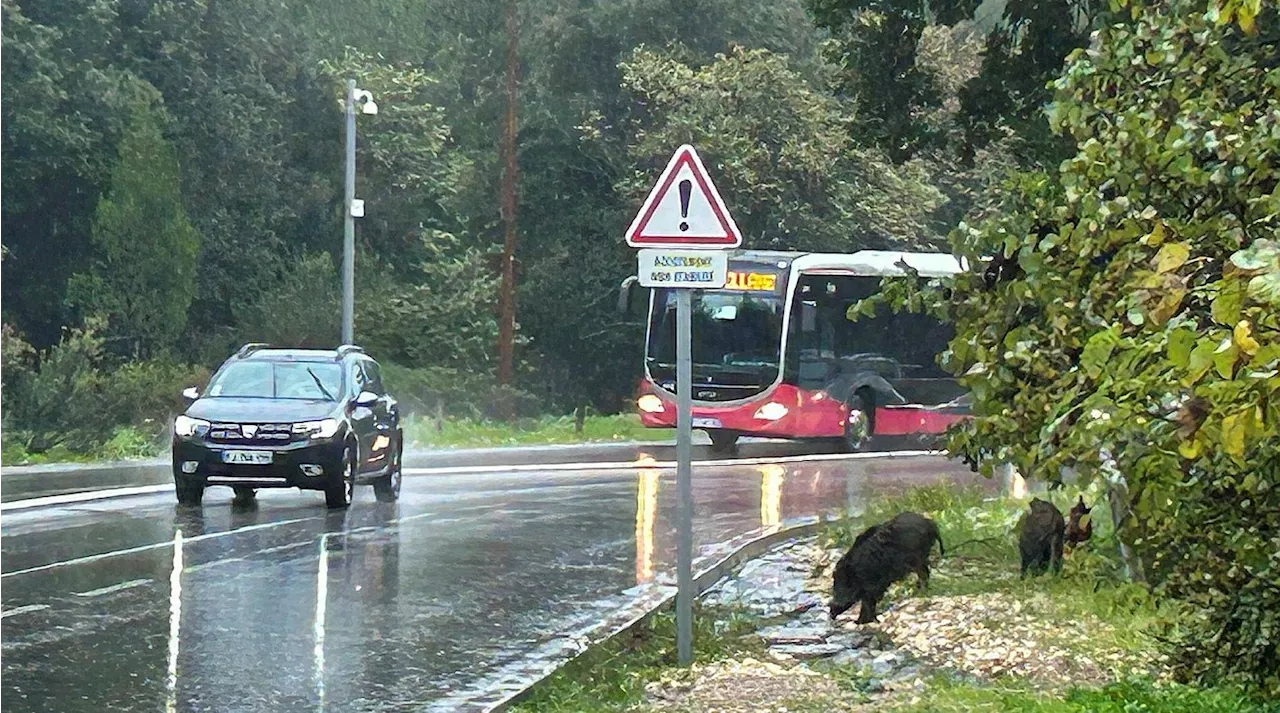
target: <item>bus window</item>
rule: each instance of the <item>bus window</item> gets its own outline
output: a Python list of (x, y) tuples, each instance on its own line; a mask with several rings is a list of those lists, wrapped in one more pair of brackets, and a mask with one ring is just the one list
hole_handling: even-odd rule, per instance
[(895, 384), (903, 384), (902, 398), (914, 402), (919, 395), (928, 403), (934, 400), (927, 394), (940, 390), (950, 393), (953, 389), (933, 382), (951, 379), (937, 366), (936, 357), (946, 346), (951, 334), (949, 327), (926, 315), (896, 314), (885, 308), (873, 316), (850, 322), (845, 315), (849, 306), (876, 293), (880, 284), (880, 277), (806, 275), (801, 278), (789, 338), (786, 371), (800, 388), (824, 388), (857, 374), (875, 374)]

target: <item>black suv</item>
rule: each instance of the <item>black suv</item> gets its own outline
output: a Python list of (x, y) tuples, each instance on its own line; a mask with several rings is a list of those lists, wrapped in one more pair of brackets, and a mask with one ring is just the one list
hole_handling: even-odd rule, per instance
[(203, 394), (193, 386), (182, 393), (194, 403), (174, 421), (173, 470), (178, 503), (186, 505), (200, 504), (206, 486), (223, 485), (234, 487), (237, 498), (251, 498), (256, 488), (292, 487), (324, 491), (329, 508), (345, 508), (351, 503), (356, 483), (372, 483), (379, 501), (396, 501), (400, 492), (403, 439), (397, 404), (384, 390), (377, 363), (356, 346), (346, 345), (333, 350), (277, 349), (264, 344), (247, 344), (217, 370)]

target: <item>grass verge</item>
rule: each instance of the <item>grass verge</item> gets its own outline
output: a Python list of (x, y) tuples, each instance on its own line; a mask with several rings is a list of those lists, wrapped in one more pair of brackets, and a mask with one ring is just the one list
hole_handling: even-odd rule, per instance
[(5, 466), (49, 464), (54, 463), (81, 463), (101, 461), (115, 461), (157, 457), (168, 453), (168, 442), (166, 436), (158, 436), (142, 429), (130, 426), (123, 426), (115, 429), (110, 439), (85, 451), (73, 451), (62, 445), (57, 445), (46, 451), (35, 453), (28, 452), (21, 443), (5, 438), (0, 449), (0, 465)]
[[(404, 427), (408, 446), (422, 448), (454, 448), (586, 443), (668, 441), (674, 437), (671, 430), (645, 428), (635, 414), (589, 415), (584, 421), (581, 433), (577, 432), (573, 416), (522, 419), (514, 423), (449, 418), (440, 424), (433, 419), (411, 416), (405, 420)], [(60, 445), (40, 453), (30, 453), (18, 443), (5, 438), (0, 451), (0, 465), (6, 466), (124, 460), (163, 456), (168, 450), (168, 441), (163, 437), (155, 437), (139, 428), (125, 426), (116, 429), (110, 440), (87, 451), (74, 451)]]
[[(593, 648), (564, 666), (536, 686), (528, 697), (513, 710), (524, 713), (601, 713), (630, 710), (642, 702), (647, 684), (670, 672), (676, 663), (675, 617), (673, 612), (665, 610), (652, 616), (629, 631)], [(754, 634), (758, 620), (738, 610), (695, 606), (694, 622), (695, 661), (701, 663), (716, 661), (730, 656), (762, 653), (762, 644)]]
[[(829, 526), (821, 538), (830, 546), (847, 546), (864, 527), (906, 510), (923, 513), (938, 522), (949, 555), (936, 567), (928, 592), (914, 593), (914, 580), (894, 586), (884, 603), (902, 605), (876, 625), (883, 635), (911, 637), (896, 643), (927, 663), (922, 688), (899, 688), (877, 695), (867, 670), (825, 661), (808, 666), (821, 675), (784, 707), (790, 713), (842, 711), (895, 711), (899, 713), (1011, 712), (1016, 713), (1228, 713), (1280, 713), (1280, 706), (1254, 699), (1243, 689), (1229, 687), (1201, 688), (1169, 682), (1160, 663), (1160, 649), (1154, 637), (1162, 622), (1179, 615), (1174, 605), (1158, 603), (1143, 588), (1124, 582), (1113, 554), (1114, 544), (1105, 505), (1095, 492), (1083, 494), (1094, 507), (1094, 540), (1069, 554), (1062, 575), (1020, 579), (1014, 529), (1027, 501), (987, 496), (977, 490), (928, 486), (868, 503), (864, 512)], [(596, 647), (537, 686), (517, 710), (527, 713), (616, 711), (665, 712), (675, 709), (660, 700), (646, 700), (646, 683), (698, 678), (701, 673), (674, 668), (672, 619), (662, 614), (646, 630)], [(699, 662), (727, 659), (757, 666), (762, 644), (753, 634), (764, 621), (743, 615), (704, 608), (695, 619)], [(1069, 668), (1055, 678), (1033, 673), (994, 672), (959, 675), (956, 646), (1002, 647), (1015, 653), (1028, 647), (1031, 658), (1098, 661), (1092, 676), (1075, 677)], [(916, 635), (947, 640), (941, 660), (911, 650)], [(745, 689), (731, 711), (765, 710)], [(1048, 495), (1065, 513), (1077, 492)], [(693, 711), (709, 701), (694, 696), (680, 704)], [(971, 626), (984, 630), (975, 641)]]
[(404, 426), (407, 442), (410, 446), (428, 448), (451, 448), (640, 441), (665, 441), (673, 438), (673, 432), (667, 429), (650, 429), (643, 426), (635, 414), (591, 415), (584, 419), (582, 433), (577, 433), (573, 416), (521, 419), (513, 423), (507, 423), (466, 419), (447, 419), (442, 422), (416, 416), (408, 418)]
[(886, 709), (898, 713), (1269, 713), (1278, 709), (1251, 698), (1243, 691), (1235, 688), (1199, 688), (1177, 684), (1156, 685), (1146, 680), (1126, 680), (1095, 688), (1073, 688), (1064, 694), (1041, 692), (1017, 681), (1001, 681), (982, 686), (939, 678), (934, 680), (918, 698)]

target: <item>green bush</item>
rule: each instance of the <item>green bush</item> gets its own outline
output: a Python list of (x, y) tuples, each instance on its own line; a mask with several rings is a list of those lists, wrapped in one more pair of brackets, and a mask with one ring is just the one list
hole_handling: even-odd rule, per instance
[(186, 404), (181, 395), (182, 390), (190, 386), (204, 387), (210, 376), (209, 371), (203, 367), (177, 363), (166, 358), (147, 361), (127, 363), (102, 374), (102, 383), (98, 408), (102, 419), (112, 424), (132, 426), (152, 435), (166, 432), (173, 417), (185, 410)]
[[(32, 460), (66, 460), (87, 457), (123, 458), (150, 455), (156, 452), (173, 416), (183, 409), (181, 390), (187, 386), (203, 384), (209, 376), (206, 369), (164, 359), (116, 364), (104, 353), (99, 322), (91, 320), (84, 328), (67, 330), (59, 344), (36, 356), (32, 351), (26, 360), (12, 364), (6, 356), (3, 459), (7, 464)], [(6, 331), (5, 348), (19, 339)]]
[(950, 450), (989, 469), (997, 461), (1012, 461), (1027, 475), (1052, 482), (1069, 466), (1085, 480), (1107, 481), (1127, 510), (1118, 536), (1139, 556), (1125, 564), (1158, 593), (1188, 605), (1186, 614), (1170, 624), (1179, 676), (1186, 680), (1248, 682), (1280, 695), (1280, 439), (1280, 164), (1270, 158), (1280, 153), (1280, 70), (1275, 61), (1280, 21), (1273, 2), (1117, 1), (1132, 8), (1131, 21), (1107, 25), (1069, 58), (1048, 114), (1054, 130), (1074, 143), (1075, 153), (1054, 172), (1023, 175), (1011, 183), (1001, 216), (953, 232), (953, 247), (974, 269), (925, 290), (901, 280), (882, 291), (897, 308), (933, 311), (956, 325), (956, 334), (941, 362), (973, 391), (975, 418), (952, 435)]
[[(384, 385), (401, 404), (404, 413), (433, 418), (442, 412), (449, 418), (481, 420), (489, 416), (503, 391), (492, 374), (482, 370), (469, 370), (447, 366), (405, 367), (395, 363), (381, 362)], [(515, 389), (508, 389), (519, 415), (537, 413), (539, 402), (531, 395)]]

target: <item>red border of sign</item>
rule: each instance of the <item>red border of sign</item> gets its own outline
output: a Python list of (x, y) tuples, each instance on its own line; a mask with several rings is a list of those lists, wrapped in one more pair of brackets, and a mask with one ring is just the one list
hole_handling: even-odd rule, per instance
[[(681, 146), (675, 153), (626, 234), (627, 245), (635, 247), (659, 246), (674, 247), (710, 247), (725, 248), (738, 247), (742, 241), (740, 233), (693, 147), (687, 144)], [(680, 169), (684, 164), (689, 166), (699, 187), (707, 198), (714, 214), (724, 231), (723, 236), (645, 235), (644, 231), (657, 207), (672, 185)]]

